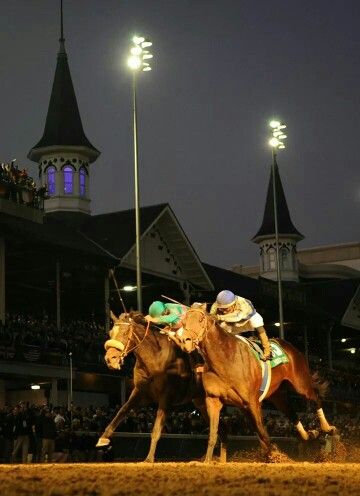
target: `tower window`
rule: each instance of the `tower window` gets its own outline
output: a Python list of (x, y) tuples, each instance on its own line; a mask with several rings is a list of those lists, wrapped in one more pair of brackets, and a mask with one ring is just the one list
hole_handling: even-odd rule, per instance
[(50, 196), (55, 195), (56, 186), (55, 184), (56, 170), (54, 166), (49, 166), (51, 167), (48, 167), (46, 172), (47, 184), (47, 191)]
[(80, 196), (86, 196), (86, 172), (84, 168), (82, 167), (79, 172), (79, 188)]
[(272, 248), (268, 251), (269, 263), (269, 269), (271, 270), (275, 270), (276, 266), (276, 253), (274, 248)]
[(66, 166), (63, 168), (64, 184), (64, 193), (67, 194), (73, 194), (73, 168), (70, 166)]
[(290, 263), (289, 256), (289, 250), (286, 248), (284, 246), (281, 250), (281, 254), (280, 259), (281, 257), (281, 263), (282, 269), (288, 270), (290, 267), (289, 261)]

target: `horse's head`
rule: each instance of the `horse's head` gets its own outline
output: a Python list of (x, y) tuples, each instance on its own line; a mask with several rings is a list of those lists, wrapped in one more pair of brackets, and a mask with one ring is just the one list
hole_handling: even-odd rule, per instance
[(113, 322), (113, 326), (110, 331), (109, 334), (110, 339), (106, 341), (104, 346), (106, 351), (105, 360), (108, 367), (113, 370), (120, 370), (124, 360), (128, 353), (130, 353), (134, 348), (131, 343), (135, 337), (139, 342), (139, 339), (135, 330), (137, 323), (134, 319), (132, 314), (124, 313), (117, 317), (110, 311), (111, 318)]
[(186, 315), (185, 321), (183, 327), (183, 332), (181, 336), (181, 347), (183, 351), (190, 353), (196, 349), (197, 345), (201, 342), (205, 335), (208, 323), (209, 315), (206, 311), (206, 303), (202, 304), (194, 303), (188, 311)]

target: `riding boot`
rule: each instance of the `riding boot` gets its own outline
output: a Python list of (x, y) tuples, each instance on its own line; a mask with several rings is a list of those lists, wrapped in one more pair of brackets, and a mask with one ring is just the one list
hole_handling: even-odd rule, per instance
[(263, 350), (263, 360), (265, 361), (270, 359), (271, 357), (271, 346), (264, 327), (260, 327), (258, 328), (257, 329), (258, 333), (261, 343)]

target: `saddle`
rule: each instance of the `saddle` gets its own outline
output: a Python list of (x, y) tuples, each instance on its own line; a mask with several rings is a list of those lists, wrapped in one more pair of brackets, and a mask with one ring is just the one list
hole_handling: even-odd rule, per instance
[(272, 358), (265, 362), (261, 360), (263, 353), (262, 349), (260, 345), (260, 341), (253, 339), (249, 339), (240, 335), (235, 336), (244, 342), (248, 345), (255, 356), (260, 363), (262, 375), (262, 381), (259, 390), (259, 402), (261, 402), (266, 396), (270, 386), (271, 382), (271, 369), (283, 363), (288, 363), (289, 360), (285, 352), (278, 342), (274, 339), (269, 340), (271, 348), (272, 354)]
[[(272, 355), (271, 359), (269, 360), (271, 368), (273, 368), (281, 364), (290, 362), (284, 350), (277, 340), (273, 338), (269, 339)], [(256, 356), (259, 361), (263, 356), (263, 351), (261, 346), (261, 342), (257, 339), (251, 338), (250, 339), (240, 335), (235, 336), (240, 339), (244, 342), (249, 346)]]

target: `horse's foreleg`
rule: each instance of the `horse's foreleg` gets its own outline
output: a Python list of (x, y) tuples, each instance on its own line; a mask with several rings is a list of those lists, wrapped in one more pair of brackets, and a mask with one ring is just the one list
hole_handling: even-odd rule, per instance
[(99, 438), (98, 443), (97, 441), (96, 447), (103, 447), (109, 445), (110, 441), (110, 438), (116, 429), (119, 424), (125, 417), (131, 408), (137, 405), (141, 396), (140, 391), (136, 388), (134, 388), (131, 393), (127, 401), (119, 410), (116, 415), (113, 419), (108, 425), (103, 433)]
[(205, 459), (205, 462), (209, 462), (212, 460), (214, 448), (216, 443), (218, 431), (220, 412), (223, 406), (223, 405), (219, 398), (210, 397), (206, 397), (205, 402), (206, 400), (206, 406), (209, 419), (210, 423), (210, 428), (208, 444), (207, 451)]
[[(227, 462), (227, 436), (228, 434), (226, 426), (220, 418), (218, 431), (220, 439), (220, 462)], [(207, 425), (209, 425), (209, 418), (204, 400), (205, 399), (194, 398), (193, 402), (195, 406), (200, 412), (204, 420), (206, 421)]]
[(158, 441), (159, 441), (165, 422), (167, 414), (167, 409), (165, 405), (159, 406), (151, 435), (151, 443), (149, 452), (144, 462), (149, 462), (153, 463), (154, 461), (155, 453)]
[(262, 418), (261, 406), (260, 403), (255, 400), (255, 402), (249, 405), (248, 412), (254, 428), (259, 438), (260, 443), (266, 454), (268, 455), (272, 452), (272, 448), (269, 436), (264, 426)]

